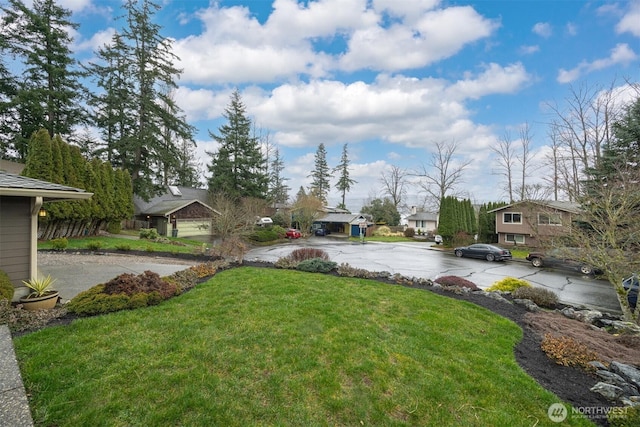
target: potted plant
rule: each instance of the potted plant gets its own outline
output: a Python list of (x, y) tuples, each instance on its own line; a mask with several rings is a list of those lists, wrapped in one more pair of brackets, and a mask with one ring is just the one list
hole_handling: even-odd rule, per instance
[(52, 279), (50, 275), (41, 279), (33, 278), (28, 281), (21, 281), (33, 292), (19, 300), (25, 310), (34, 310), (54, 308), (58, 300), (59, 292), (51, 287), (56, 279)]

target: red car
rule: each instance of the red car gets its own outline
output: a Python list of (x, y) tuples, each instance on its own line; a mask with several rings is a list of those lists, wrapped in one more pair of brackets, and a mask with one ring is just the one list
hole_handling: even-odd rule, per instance
[(302, 237), (302, 235), (300, 231), (296, 229), (291, 228), (287, 230), (286, 234), (286, 238), (293, 239), (297, 239)]

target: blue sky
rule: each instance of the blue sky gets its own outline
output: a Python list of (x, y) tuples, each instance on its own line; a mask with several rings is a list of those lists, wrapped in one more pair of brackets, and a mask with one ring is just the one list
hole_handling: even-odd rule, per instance
[[(457, 142), (459, 163), (470, 162), (456, 191), (478, 203), (505, 199), (501, 177), (495, 173), (495, 155), (490, 148), (508, 133), (515, 139), (523, 123), (529, 125), (536, 171), (529, 181), (539, 181), (545, 174), (545, 154), (548, 150), (549, 103), (561, 109), (573, 89), (619, 86), (624, 93), (625, 79), (640, 82), (640, 1), (509, 0), (453, 1), (423, 0), (275, 0), (232, 1), (164, 0), (155, 21), (163, 27), (162, 35), (174, 39), (174, 50), (181, 60), (177, 67), (184, 69), (176, 96), (190, 123), (197, 127), (198, 152), (203, 168), (210, 160), (204, 151), (216, 150), (208, 131), (216, 132), (231, 92), (238, 87), (253, 122), (277, 145), (286, 164), (285, 172), (293, 197), (301, 185), (307, 187), (318, 143), (326, 144), (329, 166), (338, 165), (343, 144), (347, 143), (355, 186), (347, 196), (347, 207), (355, 211), (372, 198), (381, 196), (380, 176), (393, 165), (411, 172), (421, 170), (430, 160), (436, 142)], [(119, 0), (60, 0), (60, 4), (74, 11), (73, 20), (80, 24), (73, 49), (83, 62), (122, 24), (115, 19), (122, 14)], [(421, 205), (424, 193), (415, 182), (408, 186), (407, 205)], [(329, 204), (335, 205), (341, 200), (337, 189), (329, 194)]]

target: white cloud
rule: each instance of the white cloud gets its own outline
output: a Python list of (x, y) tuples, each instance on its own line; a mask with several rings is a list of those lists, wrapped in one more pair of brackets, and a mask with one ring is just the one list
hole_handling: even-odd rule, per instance
[(394, 24), (388, 27), (377, 25), (355, 31), (348, 43), (348, 50), (340, 60), (341, 69), (349, 71), (364, 68), (388, 71), (394, 71), (422, 67), (451, 56), (460, 51), (465, 45), (487, 37), (497, 28), (497, 24), (481, 16), (472, 7), (451, 7), (449, 8), (426, 12), (412, 25)]
[(636, 0), (629, 2), (629, 8), (621, 19), (616, 26), (616, 31), (620, 33), (630, 32), (633, 36), (640, 37), (640, 1)]
[[(115, 28), (107, 28), (107, 29), (94, 33), (90, 39), (84, 40), (77, 40), (75, 46), (76, 51), (81, 52), (87, 51), (88, 52), (94, 52), (106, 45), (110, 44), (112, 42), (112, 38), (115, 33)], [(73, 38), (76, 40), (76, 37)]]
[(467, 79), (456, 82), (447, 92), (452, 95), (454, 99), (466, 99), (464, 98), (476, 99), (490, 94), (503, 93), (514, 93), (525, 85), (531, 80), (531, 76), (527, 73), (525, 67), (520, 63), (516, 63), (505, 67), (492, 63), (485, 66), (483, 72), (477, 76), (470, 76)]
[(609, 57), (595, 60), (591, 62), (584, 61), (574, 68), (570, 70), (560, 69), (556, 80), (561, 83), (570, 83), (580, 78), (583, 74), (615, 66), (622, 65), (624, 66), (636, 60), (638, 56), (626, 43), (622, 43), (615, 46), (610, 52)]
[(533, 32), (538, 35), (545, 38), (549, 38), (553, 33), (552, 26), (548, 23), (539, 22), (534, 25), (532, 29)]
[(527, 46), (521, 46), (519, 50), (521, 54), (527, 55), (539, 52), (541, 48), (537, 45), (529, 45)]

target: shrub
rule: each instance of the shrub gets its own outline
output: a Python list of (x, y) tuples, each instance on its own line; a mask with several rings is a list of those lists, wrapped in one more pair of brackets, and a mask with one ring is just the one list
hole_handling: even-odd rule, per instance
[(527, 287), (526, 286), (515, 289), (512, 294), (513, 298), (524, 299), (528, 299), (532, 301), (536, 304), (541, 307), (550, 308), (554, 308), (558, 302), (558, 296), (554, 292), (547, 289), (534, 287)]
[(320, 258), (312, 258), (299, 262), (296, 268), (301, 271), (312, 272), (327, 273), (331, 271), (336, 269), (337, 265), (335, 262), (330, 261)]
[(197, 285), (198, 278), (198, 274), (190, 268), (189, 269), (181, 270), (176, 272), (165, 278), (165, 280), (176, 285), (177, 289), (181, 292), (185, 292), (191, 289)]
[(249, 237), (252, 240), (258, 242), (266, 242), (278, 240), (284, 233), (281, 233), (277, 230), (281, 227), (270, 227), (266, 228), (260, 228), (254, 231)]
[(10, 302), (13, 298), (15, 290), (14, 286), (6, 273), (2, 270), (0, 270), (0, 300), (6, 299)]
[(347, 277), (368, 278), (373, 278), (376, 274), (368, 271), (368, 270), (358, 268), (350, 266), (348, 263), (342, 263), (337, 267), (337, 272), (339, 276)]
[(450, 275), (451, 276), (442, 276), (435, 279), (434, 282), (439, 284), (443, 286), (451, 286), (463, 288), (468, 288), (474, 291), (479, 289), (475, 283), (463, 278), (458, 276), (454, 276)]
[(416, 233), (414, 228), (410, 227), (404, 230), (404, 236), (408, 238), (412, 238), (414, 237)]
[(99, 250), (102, 246), (102, 243), (98, 241), (90, 241), (88, 242), (87, 243), (87, 248), (90, 250), (95, 251)]
[(553, 360), (558, 364), (565, 366), (569, 366), (580, 367), (586, 370), (592, 369), (588, 362), (599, 360), (597, 354), (589, 350), (587, 346), (577, 341), (570, 337), (556, 337), (550, 334), (546, 334), (541, 343), (542, 350)]
[(213, 247), (211, 251), (212, 255), (222, 258), (235, 258), (238, 262), (242, 262), (244, 256), (248, 250), (247, 246), (238, 235), (233, 235), (223, 240), (220, 244)]
[(531, 285), (525, 280), (512, 277), (507, 277), (503, 279), (492, 284), (486, 291), (493, 291), (512, 292), (521, 287), (531, 287)]
[(52, 239), (51, 241), (52, 249), (58, 251), (64, 251), (68, 246), (68, 241), (66, 238), (63, 237), (61, 238)]
[(381, 226), (377, 228), (373, 233), (374, 236), (388, 236), (392, 235), (391, 229), (387, 226)]
[(175, 281), (162, 279), (155, 273), (146, 270), (143, 274), (137, 276), (132, 274), (126, 273), (118, 276), (105, 284), (99, 284), (86, 291), (82, 292), (72, 299), (66, 306), (69, 312), (79, 315), (94, 315), (129, 309), (139, 308), (156, 304), (180, 293), (182, 288)]
[(111, 234), (119, 234), (121, 231), (121, 222), (119, 221), (113, 221), (108, 223), (107, 228), (107, 232)]
[(196, 273), (197, 278), (202, 278), (212, 276), (216, 273), (217, 269), (215, 264), (211, 262), (203, 263), (192, 266), (188, 269)]
[(177, 295), (176, 285), (168, 282), (160, 278), (158, 274), (148, 270), (138, 276), (130, 273), (123, 273), (105, 284), (104, 293), (112, 295), (123, 293), (130, 296), (140, 293), (144, 293), (148, 294), (154, 292), (158, 292), (163, 299), (167, 299), (173, 296)]
[(288, 257), (280, 257), (274, 264), (276, 268), (287, 269), (295, 269), (298, 263), (298, 262), (295, 261)]
[(131, 245), (127, 244), (124, 244), (122, 243), (115, 246), (115, 249), (121, 251), (130, 251), (131, 249)]
[(159, 234), (156, 228), (141, 228), (139, 232), (139, 236), (141, 239), (145, 239), (154, 240), (158, 238), (159, 238)]
[(299, 248), (291, 252), (288, 256), (288, 258), (295, 262), (300, 262), (306, 260), (317, 258), (327, 261), (330, 259), (328, 253), (321, 249), (313, 248)]
[(146, 252), (155, 252), (155, 248), (151, 245), (147, 245), (146, 248)]

